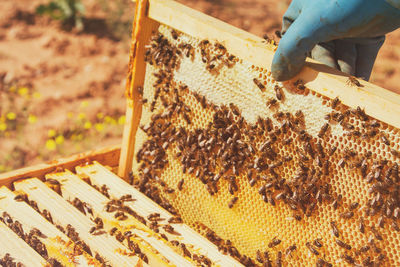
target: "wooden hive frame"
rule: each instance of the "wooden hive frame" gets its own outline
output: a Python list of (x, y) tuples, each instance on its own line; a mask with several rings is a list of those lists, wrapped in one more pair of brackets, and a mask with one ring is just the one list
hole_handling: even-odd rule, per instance
[[(118, 166), (118, 175), (126, 180), (132, 167), (135, 136), (141, 114), (141, 97), (136, 88), (143, 86), (145, 74), (145, 65), (143, 53), (145, 45), (149, 42), (150, 35), (160, 23), (167, 25), (194, 37), (211, 39), (223, 43), (232, 53), (258, 66), (270, 69), (275, 49), (265, 45), (265, 40), (261, 38), (171, 0), (139, 0), (137, 4), (132, 36), (131, 48), (127, 82), (126, 87), (127, 106), (122, 145), (112, 146), (97, 150), (83, 153), (37, 165), (0, 174), (0, 186), (4, 185), (11, 187), (13, 181), (29, 177), (43, 178), (46, 174), (54, 171), (58, 168), (72, 169), (78, 165), (90, 161), (96, 161), (112, 167)], [(355, 87), (348, 84), (348, 75), (319, 63), (308, 58), (306, 65), (298, 75), (286, 83), (290, 83), (300, 78), (308, 88), (322, 95), (332, 98), (339, 97), (344, 104), (353, 108), (360, 106), (364, 108), (367, 114), (400, 129), (400, 95), (365, 81), (360, 80), (362, 87)]]
[[(60, 168), (73, 170), (77, 166), (89, 161), (97, 161), (105, 165), (118, 168), (118, 175), (127, 180), (132, 167), (136, 132), (140, 121), (142, 109), (141, 96), (137, 89), (144, 85), (145, 70), (144, 51), (145, 47), (149, 42), (151, 34), (161, 24), (167, 25), (193, 37), (221, 42), (233, 54), (250, 62), (255, 65), (270, 69), (274, 53), (274, 47), (266, 45), (263, 39), (173, 1), (169, 0), (139, 0), (137, 4), (132, 39), (129, 68), (126, 90), (127, 102), (126, 117), (122, 145), (89, 152), (31, 167), (21, 169), (0, 175), (0, 186), (12, 187), (12, 183), (18, 180), (30, 177), (44, 178), (46, 174), (53, 172)], [(362, 87), (355, 87), (348, 84), (348, 75), (308, 59), (307, 64), (299, 74), (290, 81), (286, 82), (288, 85), (299, 79), (303, 80), (305, 85), (311, 90), (330, 98), (339, 97), (344, 104), (353, 108), (360, 106), (365, 109), (367, 114), (400, 129), (400, 96), (390, 91), (361, 80)]]
[[(262, 68), (271, 69), (275, 47), (266, 45), (265, 40), (259, 37), (171, 0), (139, 0), (137, 4), (130, 57), (129, 72), (126, 91), (127, 101), (126, 119), (121, 150), (118, 175), (126, 179), (132, 168), (136, 132), (140, 121), (142, 111), (141, 96), (138, 91), (138, 87), (143, 87), (145, 74), (144, 48), (149, 42), (151, 33), (157, 28), (159, 24), (163, 24), (196, 38), (213, 40), (221, 43), (234, 55)], [(353, 108), (362, 107), (368, 115), (387, 123), (400, 129), (400, 96), (395, 93), (365, 81), (360, 81), (362, 87), (355, 87), (348, 83), (348, 75), (312, 60), (308, 59), (306, 65), (298, 75), (284, 84), (289, 85), (300, 78), (309, 89), (332, 99), (338, 97), (346, 105)]]

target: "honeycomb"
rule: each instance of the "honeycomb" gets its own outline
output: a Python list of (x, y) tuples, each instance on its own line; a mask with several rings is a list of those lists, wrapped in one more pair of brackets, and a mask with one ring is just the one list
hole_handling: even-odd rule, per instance
[[(199, 40), (161, 24), (147, 48), (146, 76), (142, 94), (143, 110), (139, 128), (136, 133), (135, 156), (133, 167), (134, 184), (153, 199), (181, 215), (185, 222), (207, 237), (214, 233), (238, 250), (245, 265), (268, 265), (270, 259), (273, 265), (294, 266), (344, 266), (357, 264), (367, 266), (400, 266), (400, 234), (398, 224), (400, 210), (398, 166), (400, 130), (367, 116), (361, 108), (352, 109), (335, 100), (329, 99), (305, 87), (300, 80), (292, 84), (273, 81), (269, 70), (251, 64), (230, 54), (222, 45), (211, 40)], [(201, 145), (211, 144), (207, 153), (197, 151)], [(213, 148), (212, 136), (223, 140)], [(297, 194), (302, 195), (304, 202), (293, 202)], [(223, 137), (231, 129), (237, 136)], [(226, 253), (237, 254), (229, 249)]]

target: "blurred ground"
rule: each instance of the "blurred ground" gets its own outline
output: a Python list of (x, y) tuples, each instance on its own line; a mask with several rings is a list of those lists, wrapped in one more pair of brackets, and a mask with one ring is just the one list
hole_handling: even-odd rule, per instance
[[(5, 171), (98, 147), (120, 143), (125, 110), (124, 91), (129, 49), (130, 27), (134, 12), (134, 4), (127, 0), (106, 1), (102, 0), (82, 0), (86, 10), (84, 22), (85, 28), (83, 32), (63, 30), (59, 22), (44, 16), (35, 15), (35, 8), (40, 4), (49, 2), (45, 0), (0, 0), (0, 172)], [(181, 0), (180, 2), (248, 31), (261, 36), (265, 33), (274, 38), (274, 32), (280, 28), (281, 18), (290, 1), (270, 0)], [(399, 92), (400, 71), (395, 67), (400, 55), (400, 30), (389, 35), (385, 44), (379, 55), (371, 80), (382, 87)]]

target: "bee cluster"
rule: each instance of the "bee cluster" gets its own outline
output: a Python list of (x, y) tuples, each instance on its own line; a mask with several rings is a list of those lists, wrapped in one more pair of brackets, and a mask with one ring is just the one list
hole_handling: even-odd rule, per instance
[[(124, 195), (117, 199), (110, 196), (109, 189), (105, 184), (98, 186), (92, 183), (89, 177), (81, 176), (82, 180), (94, 188), (100, 193), (110, 200), (103, 206), (105, 211), (112, 214), (116, 221), (124, 221), (128, 219), (128, 215), (133, 217), (143, 224), (148, 226), (152, 230), (160, 235), (165, 241), (169, 242), (177, 253), (190, 258), (195, 262), (203, 266), (211, 266), (212, 262), (208, 257), (190, 249), (183, 241), (179, 241), (181, 234), (175, 230), (173, 224), (180, 224), (184, 221), (178, 216), (171, 217), (167, 220), (158, 213), (153, 213), (145, 217), (140, 215), (130, 207), (126, 203), (132, 203), (136, 201), (130, 194)], [(121, 243), (126, 242), (127, 246), (133, 255), (140, 257), (144, 262), (149, 263), (148, 256), (143, 252), (138, 243), (133, 239), (136, 235), (129, 230), (124, 231), (116, 227), (113, 227), (107, 231), (103, 221), (100, 217), (95, 217), (91, 205), (75, 197), (70, 203), (83, 214), (90, 217), (95, 225), (88, 232), (93, 235), (108, 235), (112, 236)], [(61, 226), (62, 231), (75, 242), (81, 245), (88, 254), (92, 255), (90, 248), (80, 239), (78, 234), (72, 226), (68, 224), (66, 232)], [(93, 256), (101, 263), (106, 264), (106, 261), (97, 253)], [(52, 185), (57, 184), (61, 186), (60, 182), (49, 178), (46, 181), (47, 185), (50, 180)], [(167, 234), (176, 236), (178, 240), (168, 238)], [(62, 196), (62, 191), (58, 191), (57, 188), (49, 187), (51, 188)]]
[(1, 258), (0, 259), (0, 264), (1, 266), (14, 267), (23, 267), (26, 266), (19, 262), (15, 262), (14, 260), (15, 259), (11, 257), (9, 253), (7, 253)]
[[(232, 196), (226, 204), (230, 210), (240, 203), (241, 179), (247, 178), (247, 182), (267, 205), (278, 207), (282, 204), (290, 210), (295, 221), (302, 222), (304, 217), (311, 218), (319, 208), (329, 207), (338, 214), (338, 221), (357, 221), (359, 232), (368, 237), (368, 244), (357, 249), (341, 236), (336, 221), (332, 219), (326, 227), (331, 228), (334, 243), (341, 252), (339, 259), (330, 257), (331, 261), (338, 261), (369, 266), (387, 263), (387, 257), (378, 244), (386, 241), (378, 228), (398, 232), (400, 211), (398, 161), (400, 153), (388, 134), (386, 125), (369, 117), (361, 107), (352, 109), (342, 104), (338, 98), (328, 101), (331, 110), (325, 116), (325, 121), (315, 136), (308, 132), (306, 117), (302, 110), (290, 112), (279, 108), (285, 105), (286, 97), (284, 88), (278, 84), (272, 86), (274, 94), (265, 100), (271, 117), (259, 117), (256, 123), (248, 123), (234, 103), (216, 105), (183, 83), (174, 79), (174, 73), (180, 69), (182, 60), (193, 60), (200, 56), (204, 69), (217, 77), (224, 68), (233, 68), (239, 60), (221, 44), (205, 40), (189, 43), (180, 38), (182, 34), (172, 29), (171, 39), (159, 32), (154, 34), (145, 54), (145, 61), (154, 67), (152, 74), (156, 79), (147, 89), (155, 93), (149, 108), (142, 88), (138, 88), (145, 108), (151, 112), (150, 120), (139, 126), (146, 136), (136, 153), (137, 169), (132, 178), (135, 186), (162, 206), (177, 215), (178, 211), (171, 203), (172, 196), (185, 190), (185, 179), (199, 179), (210, 195), (215, 197), (220, 191), (227, 192)], [(284, 249), (275, 249), (282, 243), (280, 239), (274, 238), (264, 253), (258, 252), (254, 259), (265, 266), (273, 266), (268, 249), (274, 249), (276, 256), (275, 265), (279, 266), (302, 246), (316, 257), (316, 266), (333, 266), (320, 251), (322, 244), (321, 238), (301, 244), (293, 244)], [(368, 186), (368, 199), (364, 202), (355, 201), (348, 203), (348, 198), (342, 190), (335, 190), (332, 179), (342, 171), (358, 177)], [(392, 160), (376, 157), (372, 151), (342, 144), (332, 144), (331, 140), (333, 127), (344, 133), (340, 140), (346, 139), (350, 143), (383, 143), (390, 154)], [(241, 255), (237, 249), (225, 249), (220, 245), (223, 240), (210, 229), (205, 235), (223, 251), (238, 259), (247, 266), (256, 265), (255, 261), (245, 255)], [(163, 179), (164, 171), (176, 162), (180, 163), (181, 173), (176, 187)], [(193, 121), (199, 112), (194, 107), (202, 108), (204, 112), (213, 115), (206, 127), (198, 127)], [(299, 95), (307, 95), (309, 90), (300, 79), (292, 84)], [(258, 77), (250, 80), (263, 94), (267, 89), (267, 84)], [(349, 81), (354, 86), (362, 86), (353, 76)]]
[[(74, 246), (73, 251), (75, 256), (81, 255), (84, 251), (90, 255), (92, 255), (92, 251), (91, 251), (89, 246), (83, 241), (81, 239), (73, 226), (69, 224), (65, 228), (57, 224), (53, 221), (51, 213), (44, 209), (40, 210), (37, 204), (34, 200), (30, 200), (26, 194), (21, 193), (17, 195), (13, 198), (17, 201), (23, 201), (29, 205), (40, 214), (48, 221), (52, 224), (56, 226), (56, 228), (66, 235), (74, 242)], [(52, 179), (48, 179), (47, 185), (55, 191), (61, 195), (61, 191), (59, 191), (61, 184), (57, 181)], [(36, 233), (41, 233), (39, 229), (34, 229), (30, 232), (34, 231)], [(74, 200), (72, 204), (76, 206), (79, 200)], [(41, 234), (40, 237), (43, 238), (47, 238)], [(45, 246), (42, 242), (42, 246), (45, 250)], [(57, 185), (57, 187), (53, 187), (52, 185)], [(47, 249), (46, 252), (47, 255)]]
[[(28, 233), (25, 232), (22, 225), (18, 220), (14, 220), (7, 212), (3, 212), (0, 220), (4, 223), (31, 247), (40, 255), (50, 263), (53, 264), (50, 266), (62, 266), (60, 262), (53, 258), (49, 257), (47, 249), (43, 242), (40, 240), (47, 238), (40, 230), (36, 228), (32, 228)], [(2, 260), (5, 264), (4, 266), (13, 266), (8, 264), (12, 264), (13, 262), (11, 257), (6, 255)]]

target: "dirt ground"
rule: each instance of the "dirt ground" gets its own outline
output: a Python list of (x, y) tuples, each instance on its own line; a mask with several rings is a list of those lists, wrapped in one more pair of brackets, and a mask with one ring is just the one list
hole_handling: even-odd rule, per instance
[[(45, 16), (35, 15), (37, 5), (50, 2), (45, 0), (1, 0), (0, 6), (0, 173), (9, 170), (62, 156), (112, 144), (118, 144), (121, 140), (125, 106), (124, 91), (129, 49), (130, 25), (134, 12), (134, 4), (126, 0), (109, 1), (97, 0), (82, 0), (86, 10), (84, 22), (85, 27), (83, 32), (62, 29), (59, 21), (55, 21)], [(280, 29), (281, 18), (290, 1), (266, 0), (180, 0), (184, 4), (260, 36), (266, 34), (273, 38), (275, 30)], [(396, 67), (400, 56), (400, 30), (388, 35), (386, 43), (380, 52), (371, 78), (372, 82), (391, 90), (399, 92), (400, 72)]]

